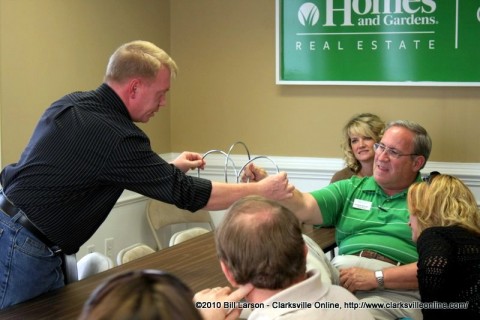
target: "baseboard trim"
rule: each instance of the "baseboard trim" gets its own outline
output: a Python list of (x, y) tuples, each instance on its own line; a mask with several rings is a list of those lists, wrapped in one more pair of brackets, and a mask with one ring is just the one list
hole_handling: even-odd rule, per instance
[[(327, 184), (335, 172), (343, 168), (344, 164), (343, 159), (332, 158), (295, 157), (275, 156), (269, 156), (267, 160), (260, 158), (254, 163), (258, 163), (269, 172), (276, 172), (277, 168), (281, 171), (287, 172), (289, 177), (292, 181), (303, 181), (311, 183), (318, 180), (320, 186)], [(437, 162), (429, 161), (421, 173), (425, 175), (432, 171), (436, 171), (455, 176), (461, 179), (474, 193), (478, 202), (480, 203), (480, 163), (467, 163)], [(207, 163), (206, 169), (199, 173), (191, 170), (188, 174), (216, 181), (225, 181), (225, 157), (220, 154), (210, 154), (205, 159)], [(227, 168), (227, 182), (236, 183), (236, 176), (242, 168), (249, 160), (245, 155), (231, 155), (231, 160)], [(122, 206), (141, 201), (145, 201), (146, 197), (131, 191), (126, 190), (117, 202), (116, 206)], [(178, 153), (167, 153), (159, 155), (167, 161), (170, 161), (179, 155)], [(252, 160), (258, 155), (251, 155)], [(236, 172), (233, 168), (232, 162), (236, 167)]]

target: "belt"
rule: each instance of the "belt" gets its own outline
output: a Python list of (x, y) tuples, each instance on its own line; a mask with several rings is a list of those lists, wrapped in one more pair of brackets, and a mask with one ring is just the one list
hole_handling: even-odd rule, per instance
[(376, 252), (367, 250), (363, 250), (354, 254), (355, 255), (367, 258), (374, 259), (392, 264), (398, 266), (402, 264), (401, 262), (391, 259)]
[(61, 249), (47, 238), (28, 218), (23, 211), (22, 211), (9, 201), (2, 191), (0, 194), (0, 209), (4, 212), (9, 216), (13, 218), (15, 216), (19, 213), (21, 214), (20, 218), (16, 222), (21, 225), (28, 230), (36, 237), (48, 247), (49, 247), (53, 250), (55, 254), (61, 253)]

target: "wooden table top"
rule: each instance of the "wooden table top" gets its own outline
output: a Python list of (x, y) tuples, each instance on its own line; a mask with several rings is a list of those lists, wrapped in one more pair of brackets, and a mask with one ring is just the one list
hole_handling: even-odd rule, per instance
[[(0, 319), (19, 319), (23, 320), (36, 319), (76, 319), (79, 315), (85, 302), (92, 291), (103, 281), (108, 277), (124, 271), (138, 269), (160, 269), (172, 273), (181, 279), (195, 292), (206, 288), (229, 285), (221, 270), (216, 253), (213, 232), (205, 234), (172, 247), (167, 248), (146, 256), (89, 277), (85, 279), (68, 285), (62, 288), (45, 294), (31, 300), (9, 308), (0, 312)], [(335, 246), (334, 229), (324, 228), (305, 232), (327, 252)]]

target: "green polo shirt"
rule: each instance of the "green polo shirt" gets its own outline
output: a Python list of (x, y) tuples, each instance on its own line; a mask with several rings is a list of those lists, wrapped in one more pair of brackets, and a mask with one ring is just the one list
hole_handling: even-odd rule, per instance
[[(336, 240), (339, 250), (339, 254), (353, 254), (365, 250), (372, 250), (404, 264), (418, 261), (418, 255), (415, 244), (412, 240), (412, 232), (408, 224), (409, 216), (406, 198), (408, 189), (391, 196), (385, 194), (372, 177), (361, 178), (354, 175), (351, 179), (339, 181), (319, 190), (310, 193), (316, 200), (321, 211), (323, 219), (323, 227), (335, 226), (336, 230)], [(421, 181), (420, 173), (417, 177), (417, 181)]]

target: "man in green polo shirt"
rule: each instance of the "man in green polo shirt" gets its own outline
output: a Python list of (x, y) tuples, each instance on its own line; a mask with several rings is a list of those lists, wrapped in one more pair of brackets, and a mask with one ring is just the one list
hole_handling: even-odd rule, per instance
[[(375, 145), (374, 175), (370, 177), (354, 177), (334, 183), (322, 189), (307, 194), (296, 190), (292, 199), (281, 202), (287, 207), (304, 223), (335, 227), (339, 254), (331, 262), (339, 272), (331, 275), (334, 283), (342, 285), (357, 296), (371, 311), (376, 319), (395, 319), (405, 317), (415, 319), (422, 319), (422, 313), (418, 307), (419, 299), (416, 262), (418, 257), (415, 245), (411, 239), (411, 230), (408, 224), (409, 215), (406, 200), (407, 189), (412, 183), (421, 179), (420, 171), (424, 166), (430, 154), (432, 142), (424, 127), (409, 121), (395, 121), (388, 124), (380, 142)], [(264, 177), (262, 169), (251, 166), (244, 174), (251, 180), (259, 180)], [(322, 272), (329, 272), (330, 268), (326, 266)], [(368, 303), (380, 303), (375, 306)]]

